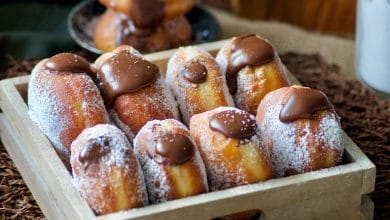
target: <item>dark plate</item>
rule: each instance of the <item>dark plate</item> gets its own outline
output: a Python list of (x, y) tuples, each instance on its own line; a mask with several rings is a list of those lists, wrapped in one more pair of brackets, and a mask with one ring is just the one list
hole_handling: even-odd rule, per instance
[[(93, 40), (93, 35), (98, 17), (105, 11), (105, 7), (99, 4), (97, 0), (87, 0), (78, 4), (73, 8), (68, 17), (68, 29), (73, 39), (82, 47), (96, 54), (101, 54), (102, 52), (95, 47)], [(218, 40), (219, 32), (219, 26), (215, 18), (207, 11), (199, 6), (195, 6), (186, 16), (192, 27), (193, 33), (193, 44), (196, 44)]]

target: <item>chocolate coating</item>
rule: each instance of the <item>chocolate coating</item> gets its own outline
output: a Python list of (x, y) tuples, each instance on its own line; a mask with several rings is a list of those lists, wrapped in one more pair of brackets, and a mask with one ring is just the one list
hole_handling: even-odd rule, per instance
[(87, 145), (81, 150), (78, 158), (81, 163), (85, 165), (83, 166), (86, 168), (90, 165), (94, 163), (98, 163), (101, 158), (106, 155), (110, 152), (109, 147), (109, 140), (105, 139), (102, 146), (98, 139), (93, 139), (90, 144)]
[(158, 67), (154, 64), (142, 58), (131, 53), (130, 51), (122, 50), (107, 60), (103, 63), (98, 71), (98, 79), (100, 82), (100, 86), (102, 90), (103, 97), (107, 105), (111, 107), (115, 98), (123, 94), (130, 93), (138, 90), (149, 85), (155, 81), (159, 77), (160, 71)]
[(303, 88), (295, 89), (289, 97), (286, 103), (282, 108), (280, 112), (279, 117), (280, 121), (288, 123), (294, 121), (298, 119), (308, 119), (312, 118), (316, 112), (321, 110), (332, 109), (332, 106), (329, 101), (326, 95), (321, 91), (309, 88)]
[(89, 75), (94, 76), (95, 74), (92, 70), (89, 62), (84, 58), (78, 55), (70, 53), (60, 53), (48, 58), (48, 59), (45, 64), (45, 67), (51, 70), (54, 70), (59, 72), (80, 73), (85, 73)]
[(205, 66), (198, 61), (190, 61), (189, 63), (185, 65), (181, 72), (181, 73), (187, 81), (191, 82), (192, 83), (199, 84), (205, 82), (207, 78), (207, 74), (208, 72)]
[(210, 129), (214, 131), (222, 133), (225, 137), (230, 138), (250, 138), (256, 133), (257, 127), (256, 121), (254, 116), (244, 111), (240, 110), (229, 110), (221, 112), (215, 114), (210, 118), (209, 125)]
[(194, 151), (194, 147), (193, 143), (188, 136), (181, 134), (177, 134), (169, 132), (158, 136), (155, 143), (151, 145), (147, 150), (149, 157), (156, 161), (156, 162), (160, 164), (177, 165), (182, 164), (191, 159)]
[(235, 94), (237, 90), (237, 75), (240, 70), (246, 66), (255, 67), (268, 63), (274, 60), (275, 52), (272, 46), (268, 42), (254, 34), (236, 37), (233, 41), (231, 48), (231, 55), (228, 61), (227, 72), (227, 82), (229, 86), (229, 89), (232, 94)]
[(117, 45), (129, 45), (129, 41), (130, 43), (133, 36), (142, 37), (147, 37), (151, 35), (155, 32), (155, 28), (137, 28), (132, 21), (127, 19), (123, 16), (119, 26), (117, 35), (116, 40)]
[(132, 5), (130, 8), (130, 15), (136, 26), (146, 28), (154, 27), (160, 23), (161, 23), (164, 17), (164, 13), (165, 1), (157, 0), (132, 0)]

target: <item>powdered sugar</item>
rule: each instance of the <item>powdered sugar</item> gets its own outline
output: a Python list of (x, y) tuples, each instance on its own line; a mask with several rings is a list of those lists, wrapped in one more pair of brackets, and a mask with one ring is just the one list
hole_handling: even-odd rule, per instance
[[(166, 81), (173, 93), (179, 106), (184, 123), (188, 125), (190, 119), (193, 114), (200, 113), (221, 106), (235, 106), (232, 98), (228, 91), (225, 76), (220, 70), (219, 66), (211, 55), (207, 52), (199, 48), (188, 46), (190, 47), (182, 47), (169, 59), (167, 67)], [(207, 69), (207, 76), (206, 81), (198, 84), (186, 80), (182, 74), (183, 70), (187, 64), (195, 61), (203, 65), (203, 67)]]
[(126, 124), (122, 122), (119, 118), (117, 114), (113, 109), (109, 110), (109, 113), (111, 117), (114, 122), (126, 135), (131, 143), (133, 143), (133, 138), (134, 140), (135, 135), (132, 131), (130, 127)]
[[(209, 180), (210, 188), (213, 191), (224, 189), (253, 182), (249, 176), (248, 169), (253, 168), (252, 163), (263, 159), (270, 164), (270, 159), (268, 150), (263, 146), (260, 137), (260, 131), (258, 128), (255, 134), (250, 139), (246, 139), (235, 142), (235, 140), (230, 138), (226, 138), (223, 134), (213, 131), (209, 128), (209, 120), (214, 114), (225, 111), (242, 111), (231, 107), (219, 107), (219, 108), (192, 116), (190, 123), (190, 128), (191, 134), (198, 145), (206, 166), (207, 175)], [(239, 152), (233, 153), (234, 152), (229, 153), (230, 150)], [(263, 169), (260, 167), (255, 167), (258, 169)]]
[[(129, 199), (133, 201), (139, 201), (144, 205), (148, 204), (143, 175), (137, 160), (132, 151), (131, 146), (124, 133), (114, 126), (106, 124), (101, 124), (90, 128), (86, 128), (77, 138), (72, 144), (72, 150), (71, 161), (74, 178), (73, 182), (75, 186), (83, 195), (91, 206), (97, 213), (101, 213), (107, 211), (108, 207), (115, 206), (114, 203), (117, 191), (123, 189), (131, 189), (131, 192), (126, 191), (125, 193), (135, 193), (130, 195)], [(107, 149), (108, 153), (98, 158), (98, 160), (87, 166), (80, 161), (80, 155), (83, 149), (97, 143), (102, 151)]]
[[(49, 139), (61, 157), (67, 161), (70, 154), (69, 150), (71, 142), (76, 136), (70, 137), (69, 129), (77, 127), (73, 118), (84, 117), (86, 126), (93, 126), (95, 122), (89, 120), (88, 115), (92, 114), (94, 115), (100, 113), (105, 114), (105, 118), (101, 119), (103, 123), (110, 121), (104, 106), (101, 96), (91, 78), (85, 74), (78, 74), (62, 73), (70, 75), (62, 75), (63, 81), (57, 78), (59, 73), (54, 73), (49, 71), (44, 68), (46, 59), (38, 63), (33, 69), (28, 88), (28, 102), (30, 118), (34, 121)], [(80, 109), (76, 107), (72, 106), (73, 102), (81, 102)], [(82, 97), (88, 97), (83, 100), (77, 100), (78, 93)], [(67, 97), (71, 103), (66, 102), (59, 97)], [(70, 117), (64, 117), (65, 114)]]
[(342, 155), (343, 148), (342, 143), (342, 131), (336, 114), (332, 112), (319, 119), (320, 121), (318, 129), (315, 128), (313, 124), (308, 121), (302, 121), (299, 125), (294, 123), (284, 123), (279, 120), (279, 116), (282, 106), (281, 104), (272, 104), (264, 111), (265, 113), (263, 121), (259, 123), (259, 126), (262, 131), (263, 137), (266, 143), (272, 150), (272, 158), (274, 173), (274, 175), (278, 177), (283, 176), (288, 172), (292, 170), (301, 173), (311, 169), (311, 155), (309, 150), (322, 145), (326, 148), (334, 148)]
[[(151, 145), (155, 144), (156, 138), (160, 133), (169, 131), (174, 132), (179, 132), (186, 135), (189, 135), (188, 129), (184, 125), (177, 121), (172, 119), (168, 119), (160, 121), (158, 120), (149, 121), (139, 132), (134, 140), (134, 151), (140, 162), (142, 168), (144, 172), (147, 189), (149, 194), (149, 198), (152, 203), (160, 203), (172, 199), (175, 189), (171, 188), (173, 179), (181, 177), (175, 177), (170, 171), (174, 166), (159, 164), (148, 156), (147, 148)], [(202, 181), (206, 191), (208, 190), (207, 178), (204, 165), (197, 148), (194, 148), (194, 157), (185, 163), (193, 163), (195, 166), (191, 173), (195, 173), (199, 172), (201, 178), (196, 181)], [(178, 169), (185, 169), (183, 166)]]

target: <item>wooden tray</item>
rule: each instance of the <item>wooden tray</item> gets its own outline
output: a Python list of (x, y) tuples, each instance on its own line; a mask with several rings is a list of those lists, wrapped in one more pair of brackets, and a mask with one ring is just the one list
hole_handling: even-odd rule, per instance
[[(71, 176), (58, 157), (47, 138), (41, 132), (37, 126), (30, 120), (26, 103), (27, 91), (29, 76), (25, 76), (0, 81), (0, 106), (3, 112), (0, 116), (0, 133), (3, 143), (45, 215), (49, 219), (97, 219), (102, 220), (121, 219), (209, 219), (242, 211), (256, 209), (261, 210), (263, 219), (372, 219), (373, 205), (370, 199), (364, 195), (374, 191), (375, 175), (375, 166), (352, 141), (348, 136), (344, 134), (346, 142), (345, 149), (346, 164), (331, 168), (263, 182), (176, 200), (122, 212), (96, 217), (91, 209), (78, 191), (73, 187)], [(167, 60), (175, 50), (161, 52), (148, 55), (145, 57), (157, 64), (165, 72)], [(215, 54), (225, 41), (221, 41), (198, 46)], [(293, 82), (298, 83), (290, 73), (289, 79)]]

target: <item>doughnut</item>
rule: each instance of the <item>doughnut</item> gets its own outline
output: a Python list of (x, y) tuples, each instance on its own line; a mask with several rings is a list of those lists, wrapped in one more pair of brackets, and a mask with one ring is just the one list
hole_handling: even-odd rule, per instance
[(128, 209), (145, 206), (148, 202), (147, 194), (142, 172), (139, 165), (138, 161), (133, 152), (131, 146), (124, 133), (114, 126), (106, 124), (100, 124), (93, 127), (85, 129), (75, 140), (71, 146), (71, 163), (73, 174), (73, 180), (75, 187), (79, 190), (90, 206), (98, 215), (101, 215)]
[(272, 167), (268, 148), (264, 147), (261, 141), (258, 127), (254, 116), (242, 110), (231, 107), (219, 107), (213, 110), (197, 114), (192, 117), (190, 121), (190, 132), (200, 152), (206, 168), (210, 189), (212, 191), (220, 190), (246, 184), (254, 183), (266, 180), (272, 178)]
[(187, 128), (179, 121), (172, 119), (158, 120), (149, 121), (138, 133), (134, 141), (134, 151), (140, 162), (145, 178), (148, 193), (151, 203), (158, 203), (166, 201), (190, 196), (208, 192), (208, 187), (207, 178), (204, 165), (198, 150), (193, 141)]
[(109, 117), (98, 89), (94, 83), (92, 77), (95, 77), (95, 73), (91, 68), (90, 63), (82, 57), (69, 53), (61, 53), (42, 60), (33, 68), (28, 88), (28, 104), (30, 117), (48, 138), (52, 143), (59, 156), (69, 169), (70, 146), (72, 142), (81, 132), (84, 128), (91, 127), (97, 124), (105, 123), (109, 123)]
[(182, 47), (169, 59), (166, 76), (166, 82), (170, 87), (179, 105), (182, 118), (184, 123), (188, 125), (192, 115), (210, 110), (220, 106), (234, 106), (233, 99), (229, 93), (224, 75), (222, 74), (218, 65), (210, 54), (202, 50), (195, 47)]
[(139, 28), (135, 26), (132, 20), (130, 20), (122, 14), (117, 13), (111, 10), (107, 10), (99, 19), (94, 34), (94, 41), (97, 48), (104, 52), (109, 52), (121, 45), (129, 45), (135, 48), (141, 52), (146, 53), (173, 48), (190, 44), (192, 40), (192, 30), (191, 26), (185, 17), (181, 16), (163, 22), (157, 26), (152, 28)]
[(194, 7), (196, 0), (163, 0), (165, 1), (159, 0), (99, 0), (101, 4), (114, 11), (122, 13), (132, 20), (137, 27), (141, 27), (146, 28), (154, 27), (160, 24), (161, 22), (175, 18), (183, 15), (189, 11)]
[(122, 46), (117, 48), (112, 52), (103, 54), (96, 60), (94, 65), (97, 70), (97, 81), (107, 108), (114, 121), (126, 134), (132, 140), (137, 132), (150, 120), (159, 120), (171, 118), (179, 119), (179, 114), (176, 103), (171, 92), (165, 84), (158, 66), (144, 59), (141, 54), (130, 46)]
[(262, 133), (264, 144), (271, 149), (271, 155), (273, 163), (274, 174), (279, 177), (292, 175), (334, 166), (341, 161), (343, 154), (343, 138), (342, 129), (339, 121), (339, 117), (336, 113), (333, 106), (323, 92), (306, 87), (298, 86), (291, 86), (278, 89), (267, 94), (261, 102), (258, 108), (256, 119), (259, 127)]
[(227, 84), (237, 107), (256, 115), (257, 108), (262, 98), (269, 92), (282, 87), (288, 86), (289, 84), (285, 69), (277, 53), (270, 43), (266, 40), (257, 35), (252, 34), (235, 37), (226, 43), (217, 54), (216, 60), (219, 64), (223, 73), (226, 74)]

